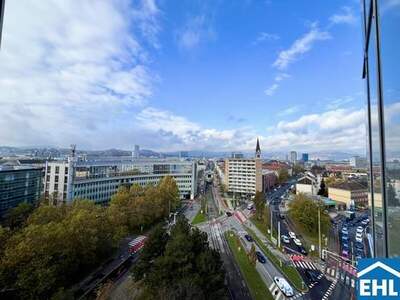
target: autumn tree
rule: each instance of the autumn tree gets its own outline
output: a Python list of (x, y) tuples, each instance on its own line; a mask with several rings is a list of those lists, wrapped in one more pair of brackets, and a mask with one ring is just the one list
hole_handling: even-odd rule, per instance
[(279, 183), (283, 183), (287, 181), (289, 177), (288, 170), (285, 168), (281, 168), (280, 170), (279, 168), (278, 175), (278, 181)]

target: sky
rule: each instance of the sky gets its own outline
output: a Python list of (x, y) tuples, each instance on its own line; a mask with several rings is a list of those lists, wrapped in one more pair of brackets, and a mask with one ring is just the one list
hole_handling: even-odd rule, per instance
[(0, 145), (15, 146), (47, 146), (66, 147), (76, 143), (78, 149), (132, 149), (136, 143), (143, 148), (161, 151), (190, 150), (237, 151), (253, 150), (258, 136), (263, 151), (340, 151), (364, 153), (366, 142), (365, 132), (364, 85), (361, 78), (362, 62), (362, 36), (359, 0), (320, 1), (266, 0), (110, 0), (106, 1), (80, 0), (6, 1), (2, 46), (0, 50)]

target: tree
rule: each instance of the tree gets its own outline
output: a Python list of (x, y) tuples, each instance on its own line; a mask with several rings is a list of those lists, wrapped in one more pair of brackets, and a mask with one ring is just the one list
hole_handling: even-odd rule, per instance
[(149, 295), (149, 298), (160, 299), (226, 299), (226, 288), (224, 284), (225, 275), (219, 253), (209, 247), (208, 242), (207, 235), (201, 232), (196, 228), (192, 228), (185, 218), (180, 217), (172, 228), (163, 248), (165, 235), (161, 229), (149, 237), (148, 243), (152, 245), (144, 248), (142, 254), (146, 258), (134, 267), (133, 273), (136, 279), (141, 279), (146, 290), (145, 294)]
[(6, 214), (5, 219), (5, 223), (8, 226), (12, 229), (14, 229), (22, 227), (25, 223), (29, 216), (32, 212), (34, 208), (35, 207), (31, 204), (26, 202), (22, 202), (16, 207), (10, 209)]
[(297, 175), (298, 174), (304, 172), (304, 168), (303, 166), (299, 164), (295, 164), (292, 169), (293, 169), (293, 174)]
[(250, 250), (248, 254), (249, 262), (250, 260), (251, 265), (255, 266), (256, 264), (257, 259), (255, 245), (254, 247), (254, 243), (253, 242)]
[(283, 183), (287, 181), (289, 176), (288, 171), (286, 168), (281, 168), (280, 170), (279, 168), (278, 175), (278, 181), (279, 183)]
[(318, 211), (320, 211), (321, 223), (321, 233), (327, 234), (330, 224), (330, 219), (328, 215), (324, 211), (322, 203), (313, 200), (309, 198), (304, 194), (300, 193), (301, 194), (296, 195), (294, 200), (290, 203), (289, 208), (289, 215), (292, 220), (300, 226), (308, 233), (314, 236), (318, 234)]
[(320, 185), (320, 188), (318, 192), (318, 195), (325, 197), (328, 197), (328, 191), (326, 187), (324, 179), (322, 178)]
[(256, 211), (256, 218), (259, 220), (261, 220), (264, 212), (265, 202), (265, 198), (263, 193), (258, 191), (257, 191), (254, 198), (254, 203)]

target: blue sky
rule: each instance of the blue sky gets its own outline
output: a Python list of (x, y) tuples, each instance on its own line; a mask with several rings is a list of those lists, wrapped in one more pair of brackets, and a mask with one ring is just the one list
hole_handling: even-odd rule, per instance
[[(79, 148), (91, 149), (118, 148), (131, 149), (135, 143), (156, 150), (253, 150), (256, 137), (260, 137), (262, 146), (266, 151), (291, 150), (305, 151), (334, 150), (363, 152), (365, 147), (364, 87), (361, 78), (362, 40), (359, 1), (354, 0), (338, 1), (301, 1), (279, 0), (207, 1), (193, 0), (171, 1), (161, 0), (86, 2), (40, 1), (27, 0), (6, 4), (3, 44), (0, 53), (0, 108), (0, 127), (9, 129), (0, 131), (1, 144), (18, 146), (41, 145), (67, 146), (71, 143), (77, 143)], [(33, 19), (26, 12), (26, 7), (40, 17)]]

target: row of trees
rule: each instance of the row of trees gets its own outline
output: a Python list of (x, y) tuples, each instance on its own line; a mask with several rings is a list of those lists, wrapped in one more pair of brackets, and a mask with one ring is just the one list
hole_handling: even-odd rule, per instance
[(140, 282), (142, 289), (142, 299), (227, 299), (226, 287), (224, 283), (225, 273), (219, 253), (209, 247), (208, 242), (207, 235), (201, 232), (196, 228), (191, 228), (186, 219), (182, 217), (177, 220), (177, 224), (173, 226), (169, 235), (162, 226), (157, 226), (150, 235), (142, 252), (140, 259), (134, 268), (133, 273), (135, 280)]
[(86, 200), (76, 200), (70, 205), (54, 206), (43, 203), (27, 217), (25, 207), (18, 207), (11, 213), (10, 226), (0, 228), (0, 291), (9, 291), (21, 299), (49, 299), (56, 294), (63, 294), (63, 288), (69, 287), (78, 281), (101, 263), (110, 257), (118, 246), (122, 237), (151, 225), (167, 216), (170, 208), (175, 209), (179, 204), (179, 192), (174, 180), (170, 177), (166, 177), (156, 186), (150, 186), (143, 188), (137, 185), (130, 187), (122, 187), (113, 197), (109, 207), (103, 207)]

